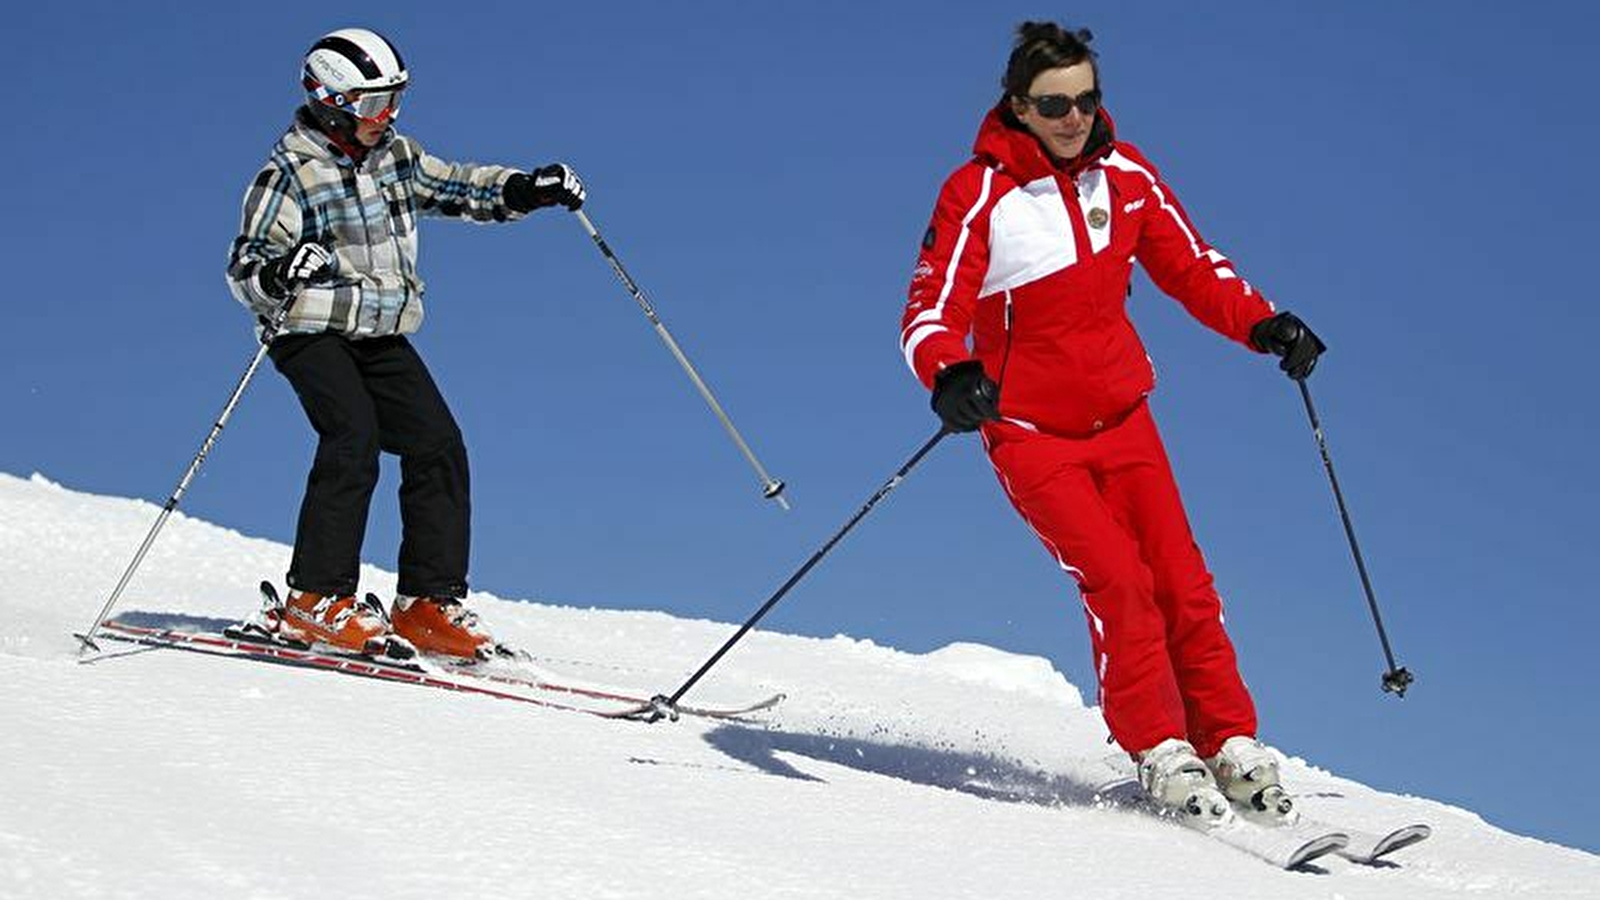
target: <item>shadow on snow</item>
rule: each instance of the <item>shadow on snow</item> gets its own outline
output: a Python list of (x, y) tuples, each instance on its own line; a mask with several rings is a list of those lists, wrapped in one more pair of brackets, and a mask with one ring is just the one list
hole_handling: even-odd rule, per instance
[(1023, 762), (978, 751), (963, 751), (842, 736), (798, 733), (725, 725), (709, 731), (704, 739), (720, 752), (763, 773), (798, 780), (820, 782), (827, 780), (800, 770), (779, 756), (787, 754), (932, 787), (957, 791), (987, 799), (1050, 806), (1088, 806), (1103, 803), (1118, 805), (1139, 795), (1136, 784), (1118, 776), (1109, 765), (1094, 777), (1074, 777), (1041, 769)]

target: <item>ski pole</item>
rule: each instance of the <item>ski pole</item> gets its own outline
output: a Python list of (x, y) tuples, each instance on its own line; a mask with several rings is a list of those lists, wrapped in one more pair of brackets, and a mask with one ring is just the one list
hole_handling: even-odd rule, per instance
[(643, 293), (585, 213), (579, 208), (574, 213), (631, 295), (632, 295), (659, 335), (761, 480), (763, 498), (775, 500), (784, 511), (790, 508), (783, 494), (785, 484), (771, 476), (762, 465), (704, 381), (661, 320)]
[(80, 655), (91, 649), (98, 652), (100, 648), (94, 643), (93, 638), (107, 618), (171, 514), (175, 510), (218, 438), (267, 352), (271, 342), (287, 318), (291, 302), (285, 302), (263, 328), (260, 345), (194, 458), (183, 475), (93, 623), (85, 632), (73, 635), (81, 641)]
[(1382, 678), (1382, 691), (1392, 692), (1403, 699), (1406, 690), (1413, 681), (1413, 676), (1406, 668), (1397, 666), (1382, 620), (1371, 583), (1333, 466), (1319, 418), (1304, 378), (1297, 381), (1336, 501), (1347, 537), (1388, 667)]
[(881, 500), (898, 486), (907, 475), (950, 431), (942, 428), (909, 458), (828, 541), (823, 544), (705, 663), (670, 696), (656, 695), (650, 702), (626, 717), (653, 723), (665, 717), (675, 721), (679, 718), (676, 703), (748, 632)]

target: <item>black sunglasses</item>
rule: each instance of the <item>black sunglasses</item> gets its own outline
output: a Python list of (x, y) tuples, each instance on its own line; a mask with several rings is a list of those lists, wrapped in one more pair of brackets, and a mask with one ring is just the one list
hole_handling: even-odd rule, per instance
[(1075, 97), (1067, 94), (1051, 94), (1039, 96), (1025, 96), (1020, 99), (1032, 106), (1041, 117), (1052, 119), (1064, 118), (1074, 108), (1086, 116), (1092, 116), (1099, 110), (1101, 99), (1101, 92), (1097, 88), (1083, 92)]

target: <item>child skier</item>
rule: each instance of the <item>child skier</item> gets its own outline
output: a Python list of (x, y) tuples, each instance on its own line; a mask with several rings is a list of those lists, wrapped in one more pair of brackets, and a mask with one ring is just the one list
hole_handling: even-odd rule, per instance
[[(327, 34), (313, 45), (303, 61), (304, 103), (245, 193), (241, 230), (232, 245), (227, 275), (233, 295), (262, 321), (289, 304), (285, 327), (272, 338), (268, 354), (295, 391), (319, 440), (300, 510), (281, 628), (284, 634), (362, 652), (392, 631), (422, 651), (471, 658), (489, 654), (494, 644), (466, 606), (470, 511), (468, 459), (460, 431), (427, 368), (407, 338), (422, 322), (423, 281), (418, 277), (416, 220), (424, 214), (502, 223), (543, 207), (579, 208), (585, 191), (574, 171), (560, 162), (525, 173), (509, 167), (446, 162), (393, 128), (410, 77), (399, 53), (387, 39), (369, 30), (349, 27)], [(356, 601), (359, 558), (381, 451), (400, 456), (402, 530), (397, 591), (389, 617)]]

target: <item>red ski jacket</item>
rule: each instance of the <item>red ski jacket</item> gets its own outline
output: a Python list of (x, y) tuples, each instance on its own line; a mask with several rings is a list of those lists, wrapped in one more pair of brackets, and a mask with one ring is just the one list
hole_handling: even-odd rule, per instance
[(1139, 261), (1156, 284), (1208, 327), (1249, 347), (1250, 327), (1273, 313), (1272, 305), (1234, 272), (1230, 262), (1202, 239), (1155, 168), (1132, 145), (1116, 140), (1110, 117), (1102, 110), (1083, 153), (1068, 166), (1057, 167), (1028, 130), (1007, 125), (996, 107), (981, 124), (972, 159), (946, 179), (922, 245), (902, 321), (901, 346), (910, 368), (931, 389), (936, 372), (953, 363), (976, 357), (999, 386), (1002, 417), (1026, 428), (1067, 436), (1085, 436), (1121, 421), (1154, 388), (1154, 369), (1125, 311), (1133, 263)]

